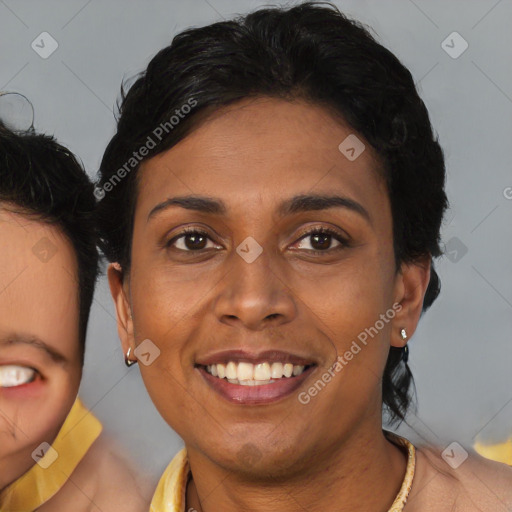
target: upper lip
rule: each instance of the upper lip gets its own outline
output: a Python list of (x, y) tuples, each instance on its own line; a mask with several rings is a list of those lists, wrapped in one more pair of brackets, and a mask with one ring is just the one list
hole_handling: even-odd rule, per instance
[(214, 364), (226, 364), (231, 361), (238, 362), (248, 362), (254, 364), (266, 362), (273, 362), (290, 363), (296, 365), (301, 365), (305, 366), (309, 365), (316, 364), (314, 359), (289, 352), (274, 349), (256, 352), (238, 349), (226, 350), (220, 351), (201, 357), (196, 360), (196, 365), (206, 366)]

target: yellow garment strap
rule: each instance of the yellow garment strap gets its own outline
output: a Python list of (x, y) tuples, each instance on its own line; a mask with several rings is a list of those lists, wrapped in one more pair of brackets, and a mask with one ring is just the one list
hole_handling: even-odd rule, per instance
[(184, 448), (176, 454), (164, 472), (158, 484), (150, 506), (150, 512), (182, 512), (185, 508), (185, 500), (186, 486), (189, 469), (186, 448)]
[[(102, 426), (100, 422), (82, 403), (78, 396), (52, 445), (53, 450), (49, 448), (43, 457), (28, 471), (0, 493), (0, 512), (25, 512), (35, 510), (52, 497), (60, 490), (101, 432)], [(58, 457), (54, 460), (56, 453)]]
[(506, 442), (489, 445), (486, 445), (479, 442), (476, 442), (473, 447), (474, 447), (475, 451), (485, 458), (510, 465), (512, 466), (512, 436)]

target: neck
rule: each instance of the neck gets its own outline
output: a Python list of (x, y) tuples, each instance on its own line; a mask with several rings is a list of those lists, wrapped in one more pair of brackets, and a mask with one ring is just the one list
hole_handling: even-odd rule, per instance
[(334, 510), (340, 512), (386, 511), (391, 506), (401, 486), (405, 473), (407, 459), (403, 451), (385, 438), (380, 425), (365, 433), (359, 430), (336, 447), (331, 447), (326, 453), (318, 454), (317, 459), (308, 464), (308, 470), (299, 475), (295, 475), (289, 480), (257, 482), (241, 478), (239, 474), (225, 471), (194, 450), (187, 450), (193, 478), (187, 489), (187, 510), (194, 509), (198, 512), (237, 512), (241, 510), (256, 512), (272, 510), (278, 502), (280, 509), (293, 512)]

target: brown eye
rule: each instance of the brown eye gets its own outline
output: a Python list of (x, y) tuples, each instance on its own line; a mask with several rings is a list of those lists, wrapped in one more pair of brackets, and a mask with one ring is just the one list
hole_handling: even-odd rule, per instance
[(329, 234), (325, 234), (321, 233), (322, 234), (318, 234), (310, 235), (310, 236), (312, 243), (313, 248), (322, 250), (323, 249), (329, 249), (332, 241), (333, 236)]
[(186, 230), (169, 241), (166, 245), (168, 247), (172, 246), (178, 250), (188, 252), (194, 252), (203, 250), (207, 248), (207, 244), (210, 239), (207, 233), (201, 230), (195, 229)]
[[(297, 248), (302, 249), (306, 249), (307, 251), (320, 253), (323, 252), (327, 252), (340, 249), (348, 245), (347, 240), (334, 230), (323, 228), (317, 228), (310, 231), (303, 235)], [(310, 248), (304, 247), (305, 243), (303, 242), (309, 239)], [(332, 245), (333, 241), (338, 242), (333, 248)]]

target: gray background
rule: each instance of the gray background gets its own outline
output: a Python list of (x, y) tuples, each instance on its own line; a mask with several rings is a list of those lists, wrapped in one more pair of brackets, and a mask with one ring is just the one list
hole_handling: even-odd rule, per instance
[[(501, 440), (512, 433), (512, 192), (512, 154), (510, 150), (512, 127), (511, 21), (512, 1), (376, 0), (335, 2), (342, 11), (371, 26), (380, 41), (399, 57), (413, 73), (445, 152), (448, 175), (447, 188), (451, 204), (442, 233), (449, 252), (436, 264), (443, 283), (443, 293), (421, 322), (411, 344), (411, 364), (418, 390), (419, 410), (400, 431), (415, 439), (422, 438), (443, 447), (454, 439), (468, 448), (476, 438)], [(217, 0), (167, 1), (78, 0), (52, 1), (0, 0), (0, 91), (19, 91), (34, 103), (36, 129), (53, 134), (81, 158), (91, 177), (95, 175), (105, 146), (114, 132), (113, 109), (122, 80), (144, 69), (152, 55), (170, 43), (172, 36), (186, 27), (199, 26), (254, 9), (264, 2)], [(93, 304), (81, 397), (149, 474), (158, 476), (182, 443), (160, 418), (147, 395), (137, 366), (126, 370), (116, 331), (114, 308), (103, 276)], [(467, 50), (455, 60), (447, 54), (440, 44), (455, 30), (470, 44)], [(30, 45), (44, 31), (50, 33), (60, 46), (48, 59), (42, 59)], [(461, 46), (456, 40), (453, 45), (456, 51)]]

